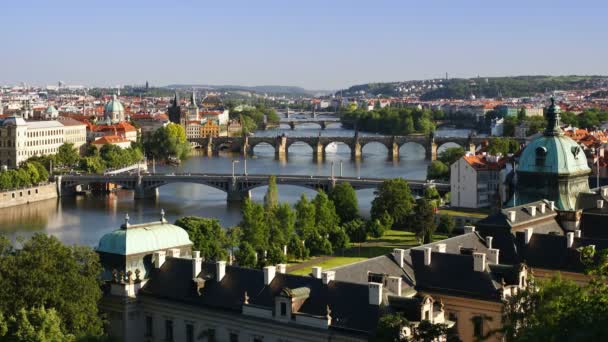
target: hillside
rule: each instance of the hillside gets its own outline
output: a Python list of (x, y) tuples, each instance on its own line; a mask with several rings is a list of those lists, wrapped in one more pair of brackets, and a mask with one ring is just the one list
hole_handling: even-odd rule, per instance
[(166, 88), (177, 89), (194, 88), (215, 90), (218, 91), (245, 91), (263, 94), (279, 94), (295, 96), (310, 96), (323, 91), (313, 90), (308, 90), (301, 87), (293, 86), (270, 85), (254, 86), (224, 85), (179, 84), (173, 84), (171, 85), (167, 85)]
[(479, 98), (484, 97), (490, 98), (495, 97), (524, 97), (548, 91), (563, 90), (586, 89), (604, 86), (608, 86), (608, 76), (581, 76), (571, 75), (569, 76), (523, 76), (501, 77), (483, 77), (464, 79), (460, 78), (448, 79), (419, 80), (399, 82), (371, 83), (353, 86), (341, 92), (343, 96), (363, 95), (374, 96), (405, 96), (409, 95), (418, 96), (423, 100), (446, 99), (464, 99), (474, 95)]

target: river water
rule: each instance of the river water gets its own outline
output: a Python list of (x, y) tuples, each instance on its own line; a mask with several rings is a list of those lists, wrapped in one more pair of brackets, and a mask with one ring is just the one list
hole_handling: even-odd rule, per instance
[[(133, 192), (125, 190), (106, 195), (94, 194), (50, 200), (0, 210), (0, 233), (14, 239), (20, 236), (26, 237), (38, 232), (52, 234), (65, 243), (95, 246), (102, 235), (118, 228), (123, 222), (125, 214), (129, 214), (131, 224), (158, 220), (163, 208), (170, 223), (182, 216), (193, 215), (217, 218), (225, 226), (235, 226), (240, 220), (240, 209), (238, 205), (227, 204), (224, 192), (203, 185), (185, 184), (168, 184), (159, 188), (159, 196), (154, 200), (133, 200)], [(276, 160), (272, 146), (257, 145), (253, 156), (245, 160), (237, 155), (225, 154), (215, 157), (208, 157), (196, 152), (178, 167), (156, 166), (156, 172), (232, 173), (232, 159), (240, 160), (235, 166), (236, 174), (242, 174), (246, 165), (248, 174), (283, 174), (330, 175), (333, 163), (335, 175), (370, 177), (425, 179), (428, 162), (424, 160), (424, 147), (414, 144), (406, 144), (400, 150), (400, 158), (398, 162), (387, 161), (387, 150), (383, 145), (372, 143), (364, 147), (362, 160), (350, 161), (350, 149), (345, 145), (338, 144), (328, 151), (323, 162), (313, 161), (312, 150), (308, 145), (296, 143), (290, 147), (287, 160)], [(322, 131), (314, 124), (303, 124), (290, 131), (287, 126), (255, 134), (275, 136), (283, 133), (292, 136), (345, 136), (354, 135), (353, 131), (340, 128), (333, 124)], [(279, 185), (279, 200), (294, 203), (304, 192), (309, 198), (315, 195), (314, 191), (295, 186)], [(361, 190), (357, 192), (362, 215), (368, 213), (373, 199), (373, 190)], [(262, 202), (266, 186), (252, 190), (252, 199)], [(453, 136), (467, 134), (463, 131), (453, 130), (442, 134)]]

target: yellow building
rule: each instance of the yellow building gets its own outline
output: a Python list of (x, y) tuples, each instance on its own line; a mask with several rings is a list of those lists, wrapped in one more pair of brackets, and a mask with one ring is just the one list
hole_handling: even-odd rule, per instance
[(205, 123), (200, 126), (200, 135), (202, 138), (209, 137), (218, 137), (220, 134), (220, 126), (217, 124), (212, 120), (207, 120)]

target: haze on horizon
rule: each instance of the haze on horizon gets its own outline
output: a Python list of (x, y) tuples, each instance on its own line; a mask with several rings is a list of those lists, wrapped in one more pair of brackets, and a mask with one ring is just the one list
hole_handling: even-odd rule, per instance
[(21, 0), (0, 3), (0, 29), (3, 33), (0, 61), (0, 85), (24, 82), (39, 85), (54, 84), (58, 81), (93, 86), (111, 86), (149, 82), (153, 85), (181, 84), (282, 85), (300, 86), (309, 89), (337, 89), (368, 82), (397, 81), (444, 77), (447, 71), (450, 77), (529, 75), (607, 75), (608, 46), (604, 43), (608, 26), (606, 1), (511, 1), (500, 5), (490, 1), (454, 0), (403, 1), (395, 0), (362, 1), (358, 0), (257, 1), (133, 0), (129, 1)]

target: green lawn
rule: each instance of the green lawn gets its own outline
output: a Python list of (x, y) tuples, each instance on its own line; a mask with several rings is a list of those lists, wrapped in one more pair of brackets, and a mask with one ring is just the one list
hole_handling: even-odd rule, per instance
[[(311, 265), (288, 272), (291, 274), (302, 275), (307, 275), (311, 273), (312, 266), (320, 266), (325, 270), (349, 264), (370, 258), (390, 253), (396, 248), (406, 249), (418, 246), (418, 242), (414, 233), (394, 230), (388, 230), (382, 238), (371, 238), (367, 241), (360, 244), (356, 243), (352, 243), (350, 248), (343, 251), (336, 251), (335, 255), (328, 258), (321, 257), (318, 263), (314, 263), (314, 258), (303, 262)], [(434, 240), (441, 240), (448, 237), (444, 235), (434, 235)]]
[(488, 216), (489, 214), (489, 210), (478, 209), (474, 211), (472, 211), (461, 209), (440, 209), (438, 214), (441, 215), (458, 216), (463, 217), (484, 218)]
[(359, 257), (331, 257), (331, 258), (308, 267), (301, 268), (289, 273), (296, 275), (309, 275), (312, 271), (312, 266), (319, 266), (326, 270), (364, 260), (367, 258)]

